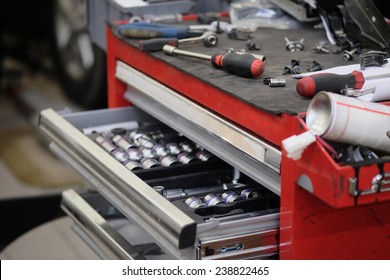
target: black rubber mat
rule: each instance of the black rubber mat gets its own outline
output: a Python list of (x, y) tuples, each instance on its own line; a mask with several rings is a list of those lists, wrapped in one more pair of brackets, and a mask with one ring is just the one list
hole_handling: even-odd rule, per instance
[[(260, 109), (273, 114), (287, 113), (294, 115), (301, 112), (305, 112), (309, 104), (310, 100), (302, 97), (297, 94), (295, 89), (296, 85), (296, 79), (293, 79), (291, 75), (282, 75), (285, 66), (291, 63), (291, 59), (299, 60), (303, 72), (307, 72), (307, 68), (311, 67), (313, 61), (317, 61), (325, 68), (329, 68), (342, 65), (358, 63), (357, 55), (354, 61), (346, 62), (343, 58), (341, 54), (335, 54), (315, 53), (314, 48), (319, 41), (326, 40), (325, 29), (314, 29), (311, 25), (302, 29), (294, 30), (258, 29), (251, 40), (260, 46), (260, 51), (252, 51), (252, 53), (263, 54), (266, 58), (266, 70), (260, 77), (254, 78), (243, 78), (224, 72), (226, 71), (216, 69), (207, 61), (181, 56), (174, 57), (166, 55), (161, 51), (150, 54), (190, 74), (207, 83), (212, 85), (229, 94)], [(238, 50), (246, 48), (246, 41), (234, 40), (229, 39), (225, 33), (219, 35), (219, 43), (217, 47), (211, 48), (207, 48), (202, 45), (184, 46), (181, 49), (210, 55), (217, 52), (225, 52), (229, 47)], [(273, 87), (263, 84), (263, 77), (275, 77), (287, 79), (286, 87)], [(286, 45), (285, 36), (291, 41), (298, 41), (303, 39), (304, 49), (298, 52), (291, 52), (286, 49)], [(137, 40), (126, 40), (129, 44), (137, 45)], [(330, 43), (327, 48), (331, 49)]]

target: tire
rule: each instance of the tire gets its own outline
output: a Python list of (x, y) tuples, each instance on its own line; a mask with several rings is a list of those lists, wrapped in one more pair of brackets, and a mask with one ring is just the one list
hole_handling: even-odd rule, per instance
[(68, 97), (75, 103), (89, 109), (103, 108), (107, 107), (106, 57), (105, 52), (96, 45), (92, 43), (88, 32), (86, 16), (86, 8), (85, 1), (81, 0), (56, 0), (53, 4), (53, 32), (52, 36), (53, 50), (53, 55), (59, 81)]

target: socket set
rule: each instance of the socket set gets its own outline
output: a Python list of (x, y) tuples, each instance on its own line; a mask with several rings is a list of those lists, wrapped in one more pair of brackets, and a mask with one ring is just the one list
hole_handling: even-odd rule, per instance
[(168, 127), (162, 126), (152, 126), (152, 128), (139, 128), (131, 130), (123, 128), (116, 128), (103, 132), (94, 132), (88, 136), (92, 139), (101, 147), (118, 161), (122, 163), (125, 167), (132, 171), (162, 167), (169, 167), (177, 165), (184, 165), (199, 162), (206, 162), (215, 158), (212, 154), (201, 147)]
[[(171, 181), (161, 183), (164, 183), (153, 187), (158, 193), (170, 201), (193, 218), (197, 220), (207, 219), (213, 217), (229, 216), (233, 213), (247, 213), (266, 210), (271, 212), (280, 208), (280, 201), (279, 197), (267, 189), (248, 178), (244, 174), (240, 174), (239, 182), (235, 181), (231, 181), (216, 185), (189, 186), (174, 188), (170, 185)], [(209, 173), (208, 176), (214, 176)]]

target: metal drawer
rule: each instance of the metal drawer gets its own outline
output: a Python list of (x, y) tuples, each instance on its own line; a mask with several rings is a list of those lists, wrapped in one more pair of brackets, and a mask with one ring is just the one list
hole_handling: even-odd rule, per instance
[[(216, 215), (208, 214), (204, 216), (194, 214), (190, 211), (183, 211), (183, 201), (177, 200), (172, 202), (162, 196), (138, 176), (126, 168), (81, 131), (91, 127), (121, 124), (125, 121), (134, 121), (150, 123), (157, 121), (137, 108), (121, 108), (60, 115), (49, 108), (40, 113), (39, 127), (51, 141), (50, 148), (61, 158), (72, 166), (79, 172), (112, 204), (130, 220), (149, 234), (161, 248), (175, 258), (184, 259), (192, 259), (201, 257), (202, 245), (222, 237), (227, 239), (279, 228), (279, 215), (277, 207), (271, 211), (258, 210), (246, 213), (240, 213), (232, 215)], [(278, 244), (273, 244), (273, 255), (278, 253)], [(148, 180), (157, 184), (159, 179)], [(273, 236), (277, 241), (278, 229)], [(235, 173), (232, 167), (232, 179)]]
[[(152, 237), (146, 232), (139, 228), (133, 223), (127, 219), (106, 200), (99, 194), (95, 192), (89, 192), (80, 194), (72, 190), (63, 191), (61, 207), (72, 219), (76, 223), (73, 227), (74, 231), (103, 259), (129, 259), (134, 260), (151, 259), (156, 260), (171, 259), (175, 257), (161, 249), (154, 241)], [(278, 255), (278, 229), (272, 229), (263, 231), (227, 237), (221, 237), (216, 239), (201, 241), (195, 249), (197, 259), (252, 259), (250, 258), (275, 259)]]

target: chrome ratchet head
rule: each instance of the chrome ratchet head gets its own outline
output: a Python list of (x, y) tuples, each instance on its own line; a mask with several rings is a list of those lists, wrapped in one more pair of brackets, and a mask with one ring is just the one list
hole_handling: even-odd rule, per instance
[(207, 47), (213, 47), (217, 45), (218, 43), (218, 37), (216, 33), (212, 32), (208, 32), (204, 33), (202, 37), (203, 37), (203, 44)]

